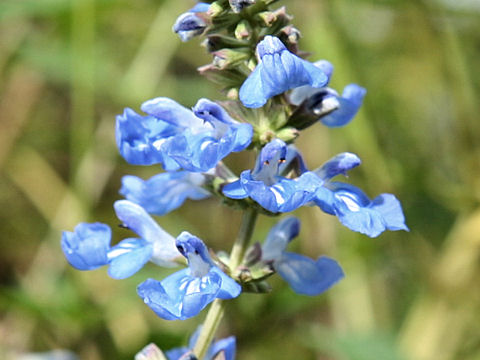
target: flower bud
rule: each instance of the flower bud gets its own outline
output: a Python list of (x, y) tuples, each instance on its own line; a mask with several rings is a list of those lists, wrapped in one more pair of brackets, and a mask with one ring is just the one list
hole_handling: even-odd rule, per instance
[(285, 26), (291, 21), (293, 17), (287, 14), (284, 6), (274, 11), (267, 11), (259, 13), (258, 16), (261, 20), (264, 26), (269, 27), (275, 26), (276, 28), (280, 29)]
[(181, 40), (185, 42), (191, 39), (196, 36), (201, 35), (207, 27), (206, 16), (200, 12), (189, 11), (180, 15), (173, 26), (173, 31), (178, 34)]
[(290, 51), (296, 54), (298, 53), (298, 42), (301, 37), (301, 34), (299, 30), (291, 25), (283, 27), (280, 32), (279, 37), (282, 41), (287, 47)]
[(291, 127), (287, 127), (282, 129), (276, 133), (277, 138), (281, 139), (282, 140), (287, 143), (291, 143), (294, 139), (298, 137), (299, 133), (299, 131), (295, 128)]
[(245, 8), (256, 3), (256, 0), (229, 0), (230, 5), (232, 9), (235, 13), (239, 13), (240, 12)]
[(250, 39), (252, 32), (252, 28), (248, 21), (242, 20), (237, 26), (235, 29), (235, 37), (240, 40), (246, 39)]

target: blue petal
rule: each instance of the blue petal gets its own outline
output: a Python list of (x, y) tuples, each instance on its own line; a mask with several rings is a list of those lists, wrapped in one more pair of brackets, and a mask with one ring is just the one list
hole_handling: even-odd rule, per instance
[(168, 266), (174, 265), (173, 260), (180, 255), (175, 245), (175, 238), (163, 230), (147, 213), (142, 207), (127, 200), (119, 200), (114, 203), (114, 207), (118, 218), (129, 228), (138, 234), (144, 240), (154, 245), (153, 261), (159, 265)]
[(343, 126), (349, 123), (353, 118), (361, 107), (366, 91), (365, 89), (355, 84), (348, 84), (344, 89), (342, 96), (337, 98), (340, 105), (338, 109), (325, 116), (320, 118), (320, 121), (325, 125), (331, 127), (338, 127)]
[(242, 199), (248, 197), (247, 193), (243, 188), (241, 184), (240, 180), (238, 180), (231, 183), (225, 185), (222, 189), (222, 193), (229, 198), (236, 199)]
[(253, 179), (249, 170), (242, 172), (240, 177), (242, 186), (250, 197), (266, 209), (273, 213), (282, 212), (287, 212), (292, 211), (300, 207), (313, 200), (318, 187), (324, 183), (316, 175), (311, 172), (306, 172), (296, 179), (278, 178), (277, 182), (271, 186), (267, 186), (263, 181)]
[(210, 271), (215, 273), (220, 276), (221, 280), (221, 287), (217, 297), (224, 300), (229, 299), (235, 298), (240, 295), (242, 289), (240, 285), (222, 271), (216, 266), (213, 266)]
[(206, 12), (208, 11), (211, 4), (208, 3), (198, 2), (194, 7), (189, 10), (191, 12)]
[(313, 296), (321, 293), (327, 290), (344, 277), (343, 271), (337, 262), (329, 257), (323, 256), (319, 258), (316, 262), (309, 258), (298, 254), (285, 252), (281, 260), (274, 264), (275, 268), (283, 279), (288, 282), (290, 286), (296, 293)]
[(374, 199), (371, 204), (371, 208), (379, 212), (382, 216), (386, 224), (386, 228), (391, 231), (402, 230), (409, 230), (405, 223), (405, 219), (401, 205), (397, 198), (391, 194), (381, 194)]
[(230, 336), (230, 337), (219, 340), (213, 343), (209, 349), (206, 356), (207, 359), (213, 359), (220, 352), (224, 350), (225, 360), (234, 360), (236, 351), (236, 341), (234, 336)]
[(166, 351), (165, 352), (165, 356), (166, 356), (168, 360), (180, 360), (182, 356), (189, 352), (190, 350), (189, 348), (185, 347), (179, 347)]
[(203, 128), (203, 121), (197, 117), (188, 109), (179, 104), (175, 101), (169, 98), (163, 97), (158, 97), (144, 102), (141, 106), (141, 110), (150, 115), (160, 120), (168, 123), (178, 128), (186, 129), (187, 128)]
[(315, 88), (323, 87), (328, 81), (327, 77), (321, 69), (289, 52), (283, 44), (278, 38), (271, 36), (267, 36), (257, 45), (257, 50), (260, 58), (260, 62), (241, 87), (239, 94), (240, 99), (246, 107), (255, 108), (263, 106), (269, 98), (282, 93), (290, 89), (304, 85), (309, 85)]
[(282, 256), (282, 254), (285, 250), (289, 242), (299, 234), (300, 228), (300, 219), (293, 217), (287, 217), (277, 223), (270, 231), (262, 247), (262, 260), (279, 260)]
[(108, 259), (107, 254), (110, 247), (111, 235), (111, 229), (107, 225), (100, 223), (80, 223), (75, 227), (74, 232), (65, 231), (62, 233), (61, 246), (66, 258), (72, 266), (80, 270), (92, 270), (102, 266), (108, 264)]
[(257, 108), (262, 106), (266, 103), (269, 98), (268, 93), (268, 89), (264, 90), (262, 79), (263, 68), (263, 64), (260, 62), (252, 73), (248, 77), (245, 82), (241, 86), (239, 94), (240, 99), (246, 107)]
[(319, 168), (313, 171), (315, 173), (323, 180), (328, 180), (340, 174), (347, 176), (347, 171), (348, 171), (360, 165), (361, 161), (359, 157), (352, 153), (345, 152), (337, 155), (329, 160), (325, 163)]
[(110, 249), (109, 254), (110, 264), (108, 272), (111, 277), (117, 279), (123, 279), (131, 276), (141, 269), (151, 258), (153, 251), (152, 245), (141, 239), (134, 239), (130, 238), (122, 241), (118, 244)]
[(229, 126), (226, 132), (218, 139), (215, 129), (198, 133), (194, 133), (188, 129), (182, 134), (168, 140), (163, 145), (168, 155), (180, 164), (185, 170), (198, 172), (199, 171), (205, 172), (217, 165), (217, 163), (233, 151), (240, 151), (247, 147), (251, 140), (252, 129), (250, 124), (235, 124)]
[(182, 318), (181, 309), (181, 303), (178, 303), (166, 293), (161, 283), (153, 279), (148, 279), (137, 287), (137, 293), (150, 308), (160, 317), (167, 320), (176, 320)]
[[(400, 204), (396, 198), (390, 194), (383, 194), (378, 197), (372, 202), (363, 191), (353, 185), (337, 182), (331, 182), (329, 186), (334, 196), (333, 202), (329, 204), (330, 208), (339, 219), (343, 225), (354, 231), (362, 233), (372, 237), (376, 237), (386, 230), (408, 230)], [(317, 199), (315, 202), (325, 210)]]
[[(301, 104), (305, 100), (313, 95), (320, 90), (317, 89), (308, 85), (304, 85), (293, 89), (291, 93), (289, 98), (291, 103), (297, 106)], [(333, 65), (329, 61), (325, 60), (320, 60), (313, 63), (313, 64), (324, 72), (328, 79), (327, 84), (329, 83), (333, 72)]]
[(140, 116), (132, 110), (127, 108), (122, 115), (116, 116), (116, 140), (120, 153), (125, 159), (129, 163), (137, 165), (149, 165), (161, 163), (166, 170), (175, 170), (180, 167), (160, 151), (160, 146), (163, 140), (176, 134), (180, 130), (168, 123), (151, 116)]
[(181, 206), (186, 199), (201, 200), (210, 196), (210, 193), (201, 187), (205, 181), (205, 177), (203, 174), (181, 171), (179, 172), (169, 172), (156, 175), (145, 181), (135, 176), (124, 176), (122, 179), (122, 186), (120, 193), (129, 200), (141, 206), (150, 213), (158, 215), (163, 215)]
[(334, 205), (336, 200), (334, 194), (334, 192), (329, 189), (325, 187), (319, 187), (317, 190), (314, 200), (314, 203), (321, 208), (322, 211), (331, 215), (335, 215), (335, 210)]

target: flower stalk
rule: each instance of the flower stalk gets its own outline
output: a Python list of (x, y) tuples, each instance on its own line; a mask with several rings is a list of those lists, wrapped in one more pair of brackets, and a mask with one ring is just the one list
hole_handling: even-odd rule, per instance
[[(193, 350), (194, 354), (199, 360), (203, 359), (213, 339), (224, 314), (224, 302), (220, 299), (216, 299), (212, 304), (207, 314), (199, 336)], [(253, 209), (249, 209), (244, 212), (240, 229), (230, 255), (229, 264), (230, 269), (233, 271), (240, 265), (251, 239), (258, 215), (257, 211)]]

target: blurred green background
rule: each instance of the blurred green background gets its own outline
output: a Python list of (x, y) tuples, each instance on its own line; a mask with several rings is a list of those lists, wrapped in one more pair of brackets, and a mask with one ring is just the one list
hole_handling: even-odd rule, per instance
[[(373, 197), (382, 192), (394, 192), (402, 202), (410, 232), (388, 232), (373, 240), (342, 228), (336, 219), (312, 207), (296, 211), (304, 226), (293, 248), (314, 258), (325, 253), (339, 260), (348, 276), (327, 294), (313, 298), (297, 296), (278, 278), (271, 279), (275, 291), (265, 296), (247, 294), (229, 303), (219, 336), (237, 335), (238, 359), (429, 360), (480, 360), (480, 103), (480, 2), (473, 0), (282, 0), (302, 33), (301, 48), (312, 53), (310, 60), (329, 59), (335, 66), (332, 87), (339, 90), (352, 81), (369, 90), (359, 115), (346, 128), (330, 129), (318, 124), (302, 134), (297, 142), (312, 169), (340, 151), (356, 152), (364, 162), (348, 179)], [(205, 315), (183, 322), (170, 322), (157, 318), (136, 294), (135, 286), (148, 277), (162, 278), (167, 272), (151, 264), (128, 280), (117, 281), (107, 277), (105, 269), (88, 272), (75, 271), (66, 263), (59, 245), (61, 230), (71, 230), (79, 221), (102, 221), (113, 227), (115, 241), (127, 236), (113, 213), (112, 202), (117, 199), (122, 175), (133, 174), (147, 178), (161, 169), (128, 165), (117, 153), (114, 137), (114, 118), (126, 105), (138, 110), (142, 100), (165, 95), (192, 107), (198, 98), (224, 99), (218, 88), (196, 74), (196, 68), (211, 61), (197, 39), (183, 45), (170, 29), (177, 16), (195, 3), (188, 0), (0, 0), (0, 359), (27, 359), (23, 354), (61, 349), (72, 350), (81, 359), (128, 359), (152, 340), (164, 350), (183, 344)], [(212, 200), (187, 204), (157, 221), (174, 235), (186, 229), (204, 239), (211, 248), (229, 250), (239, 225), (241, 214)], [(251, 167), (251, 158), (232, 155), (227, 161), (236, 171)], [(254, 236), (262, 241), (275, 219), (261, 217)]]

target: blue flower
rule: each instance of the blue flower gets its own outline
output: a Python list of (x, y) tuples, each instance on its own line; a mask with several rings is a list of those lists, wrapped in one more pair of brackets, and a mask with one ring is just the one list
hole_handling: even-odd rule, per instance
[(178, 34), (181, 40), (185, 42), (196, 36), (201, 35), (207, 26), (205, 19), (198, 13), (203, 13), (208, 11), (210, 4), (206, 3), (198, 2), (193, 8), (186, 12), (180, 15), (173, 26), (173, 31)]
[(124, 225), (138, 234), (142, 238), (126, 238), (113, 247), (110, 246), (111, 236), (111, 230), (107, 225), (99, 223), (88, 224), (84, 223), (77, 225), (73, 233), (67, 231), (63, 232), (61, 243), (64, 254), (71, 265), (80, 270), (92, 270), (105, 265), (109, 265), (108, 273), (112, 278), (121, 279), (131, 276), (143, 267), (147, 261), (151, 261), (159, 265), (170, 267), (176, 265), (175, 260), (180, 254), (175, 245), (175, 239), (163, 230), (158, 225), (145, 211), (142, 207), (126, 200), (121, 200), (114, 204), (117, 215)]
[(158, 174), (147, 180), (143, 180), (138, 177), (129, 175), (122, 177), (122, 187), (120, 190), (120, 194), (124, 195), (127, 199), (141, 206), (149, 213), (159, 215), (163, 215), (181, 206), (186, 199), (201, 200), (210, 196), (210, 193), (201, 186), (205, 183), (205, 175), (200, 173), (194, 173), (186, 171), (180, 171), (176, 172), (167, 172)]
[(182, 168), (189, 171), (198, 172), (204, 172), (212, 168), (232, 151), (241, 151), (249, 145), (253, 134), (253, 127), (249, 124), (239, 123), (233, 120), (221, 106), (207, 99), (199, 99), (192, 112), (169, 98), (160, 97), (147, 101), (140, 107), (149, 116), (140, 116), (130, 109), (126, 109), (123, 115), (117, 116), (116, 135), (117, 142), (121, 155), (130, 163), (140, 165), (162, 164), (165, 169), (170, 171)]
[(167, 320), (183, 320), (195, 316), (212, 301), (217, 298), (224, 299), (236, 298), (241, 293), (241, 286), (214, 265), (203, 242), (198, 238), (187, 232), (182, 232), (177, 238), (176, 243), (178, 250), (187, 258), (189, 267), (171, 275), (160, 282), (149, 278), (138, 286), (137, 293), (152, 310), (160, 317)]
[[(221, 339), (212, 343), (206, 353), (204, 360), (213, 360), (219, 353), (223, 352), (225, 360), (234, 360), (235, 356), (236, 348), (236, 341), (234, 335), (227, 338)], [(188, 347), (182, 347), (173, 349), (166, 351), (166, 355), (169, 360), (181, 360), (184, 355), (190, 354), (196, 343), (200, 334), (202, 326), (199, 326), (192, 336), (190, 337)]]
[[(382, 194), (371, 200), (359, 189), (355, 186), (340, 182), (332, 182), (331, 179), (340, 174), (345, 175), (350, 170), (362, 163), (356, 154), (348, 153), (341, 153), (329, 160), (319, 168), (313, 171), (325, 184), (318, 188), (314, 201), (323, 211), (329, 214), (337, 216), (341, 223), (350, 229), (367, 235), (374, 238), (386, 230), (408, 230), (403, 213), (401, 205), (394, 195), (390, 194)], [(296, 153), (298, 157), (301, 157), (300, 153)]]
[(305, 85), (309, 85), (315, 88), (320, 88), (326, 85), (328, 79), (325, 73), (319, 68), (288, 51), (284, 44), (278, 38), (271, 36), (266, 36), (257, 46), (257, 51), (260, 61), (254, 70), (248, 77), (241, 87), (239, 94), (240, 100), (246, 107), (255, 108), (263, 106), (269, 98), (282, 93), (290, 89)]
[(62, 234), (61, 247), (69, 263), (74, 267), (80, 270), (92, 270), (108, 264), (108, 252), (110, 248), (111, 230), (109, 226), (101, 223), (80, 223), (75, 227), (74, 232), (64, 231)]
[[(318, 116), (319, 120), (325, 125), (331, 127), (339, 127), (348, 124), (353, 118), (361, 107), (366, 91), (364, 88), (354, 84), (350, 84), (345, 87), (341, 96), (333, 89), (326, 87), (319, 89), (307, 85), (299, 87), (293, 90), (290, 95), (290, 102), (295, 105), (299, 105), (306, 101), (307, 110), (313, 114)], [(333, 65), (325, 60), (321, 60), (313, 64), (317, 67), (321, 69), (327, 74), (329, 83), (333, 70)]]
[(262, 260), (272, 262), (274, 268), (296, 293), (313, 296), (321, 293), (327, 290), (344, 277), (343, 271), (337, 262), (329, 257), (323, 256), (319, 257), (316, 261), (299, 254), (287, 252), (285, 250), (289, 242), (298, 235), (300, 228), (300, 222), (297, 218), (291, 217), (287, 217), (276, 224), (270, 231), (265, 242), (262, 247)]
[(261, 151), (253, 171), (249, 170), (243, 171), (240, 176), (240, 179), (224, 186), (222, 191), (225, 196), (235, 199), (240, 199), (249, 197), (258, 203), (264, 208), (273, 213), (292, 211), (300, 207), (313, 200), (317, 190), (324, 182), (314, 173), (307, 171), (303, 172), (300, 176), (294, 179), (287, 178), (280, 175), (287, 164), (286, 158), (288, 157), (287, 146), (282, 140), (276, 139), (266, 145)]
[(405, 223), (405, 219), (400, 202), (393, 194), (381, 194), (372, 200), (360, 189), (352, 185), (340, 182), (328, 182), (314, 201), (324, 212), (337, 216), (341, 223), (350, 229), (372, 237), (376, 237), (386, 230), (396, 231), (399, 230), (409, 230)]

